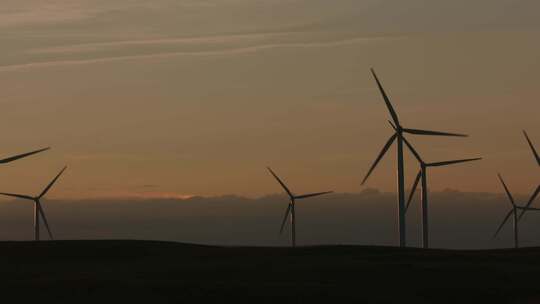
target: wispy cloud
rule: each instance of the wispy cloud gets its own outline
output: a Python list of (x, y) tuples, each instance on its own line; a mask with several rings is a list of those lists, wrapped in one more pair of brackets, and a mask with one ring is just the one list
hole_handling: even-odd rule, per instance
[[(166, 190), (160, 190), (160, 185), (148, 184), (144, 184), (126, 188), (120, 189), (109, 186), (93, 186), (86, 189), (65, 189), (61, 196), (60, 200), (139, 200), (165, 199), (184, 200), (195, 197), (196, 195)], [(48, 199), (55, 199), (59, 197), (52, 196)], [(1, 198), (1, 200), (8, 200), (4, 198)]]
[[(390, 39), (402, 39), (406, 37), (379, 37), (375, 38), (357, 37), (339, 40), (329, 41), (295, 42), (272, 43), (260, 44), (243, 47), (233, 47), (215, 50), (160, 52), (149, 54), (125, 55), (95, 58), (89, 59), (73, 59), (31, 62), (19, 64), (6, 65), (0, 66), (0, 72), (9, 72), (29, 69), (55, 67), (64, 66), (81, 65), (103, 63), (108, 63), (120, 61), (126, 61), (150, 59), (164, 59), (183, 56), (212, 56), (235, 55), (251, 53), (274, 49), (295, 48), (321, 48), (336, 47), (356, 44), (361, 43), (367, 43), (387, 40)], [(80, 46), (71, 48), (57, 49), (57, 51), (71, 51), (80, 49)], [(144, 43), (151, 43), (151, 41), (147, 41)]]
[(121, 47), (153, 46), (182, 45), (219, 44), (245, 42), (255, 41), (265, 39), (290, 36), (292, 34), (303, 34), (290, 32), (288, 33), (260, 33), (244, 34), (222, 35), (210, 36), (188, 37), (160, 38), (116, 41), (105, 42), (90, 43), (34, 49), (27, 51), (30, 54), (57, 54), (74, 53), (100, 51), (105, 51)]
[(34, 24), (43, 24), (58, 23), (79, 20), (89, 18), (104, 10), (96, 6), (92, 7), (85, 6), (83, 2), (79, 1), (72, 1), (54, 0), (52, 1), (15, 1), (11, 4), (9, 3), (3, 3), (3, 8), (0, 12), (0, 27), (9, 26), (7, 27)]
[(194, 197), (194, 195), (188, 194), (184, 194), (175, 192), (159, 191), (146, 191), (142, 192), (120, 191), (115, 192), (106, 193), (94, 196), (87, 197), (90, 199), (115, 199), (138, 200), (161, 199), (175, 199), (182, 200), (189, 199)]
[[(75, 22), (92, 18), (107, 12), (128, 12), (134, 9), (165, 9), (171, 4), (166, 1), (142, 1), (138, 0), (124, 1), (108, 1), (66, 0), (49, 0), (45, 1), (37, 0), (27, 0), (23, 1), (15, 0), (3, 0), (0, 12), (0, 27), (57, 24), (67, 22)], [(208, 7), (208, 3), (203, 2), (198, 4), (197, 1), (184, 1), (175, 5), (179, 7)]]

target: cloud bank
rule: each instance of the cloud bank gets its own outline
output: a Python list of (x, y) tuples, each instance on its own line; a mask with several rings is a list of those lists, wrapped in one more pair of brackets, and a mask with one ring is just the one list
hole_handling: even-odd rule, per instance
[[(279, 236), (279, 226), (287, 204), (287, 199), (279, 194), (252, 199), (234, 196), (208, 197), (193, 197), (185, 199), (109, 199), (74, 201), (46, 201), (44, 205), (53, 230), (58, 239), (144, 239), (228, 245), (282, 246), (288, 243), (287, 235)], [(297, 202), (298, 240), (302, 245), (332, 244), (396, 245), (396, 205), (394, 195), (371, 189), (355, 194), (338, 194)], [(512, 243), (510, 222), (503, 230), (499, 238), (492, 239), (493, 233), (510, 206), (503, 194), (469, 193), (448, 190), (431, 194), (430, 220), (432, 246), (439, 248), (483, 248), (510, 247)], [(32, 205), (23, 201), (0, 202), (0, 240), (23, 240), (32, 238)], [(540, 214), (526, 214), (521, 225), (523, 246), (540, 246)], [(408, 213), (408, 240), (410, 246), (418, 246), (420, 232), (417, 225), (419, 218), (418, 201), (416, 201)], [(522, 202), (526, 197), (518, 197)]]

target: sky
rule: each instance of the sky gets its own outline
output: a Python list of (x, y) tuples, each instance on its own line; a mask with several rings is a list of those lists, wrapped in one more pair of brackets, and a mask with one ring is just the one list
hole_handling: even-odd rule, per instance
[[(154, 1), (84, 0), (4, 0), (0, 9), (0, 127), (3, 141), (1, 155), (8, 155), (47, 146), (53, 149), (41, 155), (3, 166), (0, 175), (2, 191), (37, 194), (64, 165), (70, 166), (49, 197), (58, 199), (137, 198), (174, 198), (233, 195), (254, 198), (282, 191), (264, 168), (270, 165), (297, 193), (330, 190), (342, 193), (362, 192), (361, 180), (392, 131), (386, 121), (389, 116), (368, 70), (374, 66), (405, 126), (470, 134), (468, 139), (409, 137), (428, 161), (482, 156), (484, 161), (434, 170), (430, 177), (430, 190), (456, 189), (466, 192), (502, 193), (495, 173), (502, 172), (513, 192), (528, 194), (538, 185), (538, 170), (520, 130), (527, 129), (535, 145), (540, 146), (538, 120), (540, 93), (540, 22), (536, 14), (540, 9), (539, 1), (513, 0), (437, 1), (429, 0), (158, 0)], [(395, 153), (389, 153), (365, 186), (395, 192)], [(409, 185), (418, 169), (410, 155), (405, 166)]]

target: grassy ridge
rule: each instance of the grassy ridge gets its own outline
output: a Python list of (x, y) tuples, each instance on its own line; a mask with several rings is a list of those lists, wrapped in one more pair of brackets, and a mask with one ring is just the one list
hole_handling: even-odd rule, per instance
[(389, 247), (328, 246), (296, 248), (218, 247), (176, 243), (145, 241), (56, 241), (52, 242), (0, 242), (0, 284), (3, 297), (25, 301), (41, 299), (44, 303), (92, 303), (100, 302), (137, 303), (220, 302), (274, 303), (278, 301), (289, 303), (351, 301), (374, 303), (392, 303), (400, 300), (421, 303), (476, 303), (480, 302), (507, 303), (535, 303), (540, 301), (540, 247), (515, 250), (466, 251), (405, 249)]

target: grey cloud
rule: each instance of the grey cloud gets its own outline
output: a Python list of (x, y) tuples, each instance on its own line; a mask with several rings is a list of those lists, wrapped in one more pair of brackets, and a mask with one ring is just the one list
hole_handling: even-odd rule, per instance
[[(230, 195), (218, 197), (194, 197), (187, 199), (173, 199), (50, 201), (44, 203), (51, 224), (59, 239), (146, 239), (229, 245), (287, 245), (287, 236), (278, 235), (280, 221), (287, 204), (286, 198), (281, 195), (272, 195), (252, 199)], [(394, 245), (396, 241), (396, 205), (394, 195), (372, 189), (354, 194), (338, 194), (298, 202), (298, 239), (301, 244), (345, 244)], [(479, 193), (469, 193), (448, 190), (431, 194), (430, 220), (433, 246), (440, 248), (486, 248), (511, 246), (511, 226), (507, 225), (498, 239), (491, 240), (493, 233), (510, 206), (503, 194)], [(32, 205), (18, 201), (0, 203), (0, 239), (29, 239), (32, 234)], [(522, 241), (524, 246), (540, 245), (540, 215), (532, 213), (526, 215), (522, 223)], [(415, 202), (408, 216), (409, 244), (416, 247), (419, 243), (418, 216), (418, 202)], [(519, 196), (522, 201), (526, 198)]]

